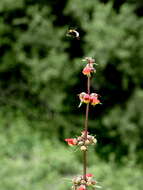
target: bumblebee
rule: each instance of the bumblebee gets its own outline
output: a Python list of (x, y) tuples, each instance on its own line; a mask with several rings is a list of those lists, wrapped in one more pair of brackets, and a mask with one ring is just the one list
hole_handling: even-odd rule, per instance
[(79, 40), (80, 39), (79, 35), (79, 31), (78, 33), (75, 29), (70, 29), (69, 31), (68, 29), (67, 35), (77, 39)]

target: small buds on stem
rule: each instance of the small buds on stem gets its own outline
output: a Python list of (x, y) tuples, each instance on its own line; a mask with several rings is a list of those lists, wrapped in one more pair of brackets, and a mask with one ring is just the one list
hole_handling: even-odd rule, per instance
[(73, 188), (77, 187), (77, 189), (75, 190), (86, 190), (86, 187), (90, 187), (95, 188), (95, 186), (97, 183), (97, 181), (93, 179), (93, 174), (89, 174), (91, 173), (87, 174), (86, 175), (84, 180), (83, 176), (78, 176), (74, 177), (72, 181), (73, 183)]
[(79, 146), (81, 151), (87, 150), (88, 146), (91, 145), (95, 145), (97, 141), (97, 140), (94, 136), (90, 135), (89, 136), (89, 132), (87, 132), (87, 136), (85, 139), (85, 131), (83, 131), (82, 133), (81, 131), (81, 136), (79, 136), (76, 138), (69, 138), (64, 140), (68, 143), (69, 146)]

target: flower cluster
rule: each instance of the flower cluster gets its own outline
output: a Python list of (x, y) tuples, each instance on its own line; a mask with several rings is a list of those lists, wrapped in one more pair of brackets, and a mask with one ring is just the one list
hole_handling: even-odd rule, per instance
[(86, 190), (86, 187), (93, 187), (94, 188), (97, 182), (96, 180), (93, 180), (93, 174), (86, 174), (86, 178), (85, 178), (82, 176), (75, 176), (77, 177), (73, 178), (72, 183), (73, 181), (73, 188), (75, 188), (77, 190)]
[(96, 71), (94, 67), (95, 63), (96, 64), (94, 59), (93, 59), (90, 57), (84, 57), (86, 58), (82, 60), (87, 62), (87, 64), (84, 68), (82, 72), (83, 74), (89, 77), (91, 76), (91, 73), (95, 73)]
[(91, 103), (91, 105), (96, 106), (94, 105), (100, 104), (100, 100), (98, 99), (99, 95), (95, 93), (91, 93), (90, 95), (84, 92), (83, 92), (79, 94), (80, 104), (79, 106), (81, 106), (82, 103), (89, 104), (87, 103)]
[(87, 136), (86, 137), (84, 130), (81, 135), (82, 136), (76, 137), (78, 138), (73, 138), (65, 139), (65, 140), (68, 144), (70, 146), (76, 146), (74, 145), (80, 146), (80, 150), (85, 151), (87, 150), (88, 145), (95, 145), (97, 143), (97, 139), (93, 136), (88, 134), (90, 133), (87, 132)]

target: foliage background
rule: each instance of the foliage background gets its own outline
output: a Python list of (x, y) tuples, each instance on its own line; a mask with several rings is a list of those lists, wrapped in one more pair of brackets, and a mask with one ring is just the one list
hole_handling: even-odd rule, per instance
[[(89, 171), (94, 173), (97, 179), (102, 185), (104, 190), (116, 190), (120, 189), (127, 190), (137, 190), (143, 187), (142, 176), (143, 164), (142, 166), (143, 153), (142, 149), (143, 143), (142, 137), (143, 133), (143, 73), (142, 65), (143, 55), (143, 4), (141, 0), (136, 1), (134, 0), (117, 1), (113, 0), (62, 0), (64, 1), (57, 0), (53, 1), (47, 0), (0, 0), (0, 7), (0, 108), (0, 189), (5, 190), (9, 190), (13, 189), (18, 190), (40, 190), (45, 189), (62, 190), (71, 188), (70, 178), (82, 171), (82, 159), (79, 152), (73, 152), (64, 144), (64, 138), (71, 137), (79, 134), (83, 125), (84, 117), (84, 106), (78, 110), (78, 99), (77, 94), (85, 89), (85, 79), (80, 72), (83, 67), (81, 60), (84, 56), (90, 56), (95, 57), (98, 64), (97, 68), (97, 72), (91, 88), (101, 95), (102, 106), (98, 106), (90, 111), (90, 132), (97, 135), (98, 143), (96, 147), (96, 152), (93, 148), (89, 157)], [(67, 38), (66, 33), (69, 28), (76, 28), (80, 33), (81, 39), (78, 41), (73, 39)]]

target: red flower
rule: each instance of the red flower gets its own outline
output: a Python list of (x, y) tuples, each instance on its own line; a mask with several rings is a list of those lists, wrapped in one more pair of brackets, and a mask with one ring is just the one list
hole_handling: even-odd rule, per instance
[(76, 190), (86, 190), (85, 186), (81, 185), (83, 186), (81, 186)]
[(75, 139), (65, 139), (65, 141), (69, 144), (67, 145), (73, 146), (77, 144), (77, 140)]
[(90, 95), (86, 94), (83, 99), (84, 104), (85, 103), (89, 103), (90, 101)]
[(82, 73), (85, 75), (90, 76), (91, 73), (96, 71), (95, 70), (92, 66), (91, 66), (87, 64), (87, 66), (83, 69)]
[(98, 98), (98, 94), (94, 93), (93, 93), (91, 94), (90, 95), (90, 101), (91, 105), (95, 106), (95, 105), (100, 103), (100, 100)]
[(90, 102), (90, 95), (85, 93), (86, 92), (83, 92), (79, 94), (79, 96), (81, 103), (86, 103), (86, 104)]
[(95, 97), (91, 97), (90, 99), (91, 105), (95, 106), (95, 105), (100, 103), (100, 101), (96, 98)]
[(86, 177), (93, 177), (93, 174), (89, 174), (91, 173), (87, 174), (86, 173)]

